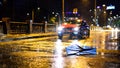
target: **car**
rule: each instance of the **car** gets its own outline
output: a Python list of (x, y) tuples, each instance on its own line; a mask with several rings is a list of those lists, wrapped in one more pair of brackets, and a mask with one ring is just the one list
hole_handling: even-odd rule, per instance
[(82, 39), (86, 38), (84, 39), (89, 38), (90, 34), (90, 29), (89, 25), (85, 22), (82, 22), (82, 23), (78, 25), (79, 24), (76, 24), (64, 23), (59, 27), (58, 28), (57, 32), (58, 30), (58, 38), (61, 39), (63, 38), (61, 37), (65, 34), (69, 34), (69, 39)]
[[(62, 36), (65, 34), (69, 34), (69, 38), (70, 38), (76, 35), (76, 37), (78, 33), (78, 29), (77, 28), (76, 30), (77, 26), (76, 24), (64, 23), (60, 26), (59, 26), (57, 30), (59, 40), (60, 39), (62, 39)], [(75, 32), (76, 32), (76, 33), (75, 34)]]

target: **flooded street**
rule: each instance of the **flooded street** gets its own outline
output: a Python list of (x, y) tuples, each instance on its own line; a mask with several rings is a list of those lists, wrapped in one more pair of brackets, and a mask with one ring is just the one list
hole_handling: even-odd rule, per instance
[(97, 49), (97, 55), (84, 55), (78, 56), (74, 55), (68, 56), (66, 54), (65, 48), (71, 44), (73, 40), (62, 40), (64, 41), (57, 40), (57, 35), (54, 40), (53, 38), (46, 40), (41, 40), (41, 38), (30, 39), (22, 40), (10, 41), (4, 42), (0, 42), (0, 68), (119, 68), (120, 66), (120, 43), (118, 38), (115, 32), (112, 33), (112, 31), (106, 31), (102, 30), (100, 31), (91, 31), (91, 35), (90, 38), (86, 39), (80, 40), (79, 41), (80, 46), (89, 46), (96, 47)]

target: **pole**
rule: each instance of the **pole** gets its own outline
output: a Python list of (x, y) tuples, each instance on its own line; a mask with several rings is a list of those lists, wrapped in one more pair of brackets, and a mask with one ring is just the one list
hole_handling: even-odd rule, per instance
[(95, 7), (94, 5), (95, 9), (95, 23), (97, 26), (97, 19), (96, 21), (97, 17), (97, 13), (96, 4), (96, 0), (95, 1)]
[(64, 0), (62, 0), (62, 23), (64, 23)]
[(32, 11), (32, 22), (34, 22), (34, 8)]

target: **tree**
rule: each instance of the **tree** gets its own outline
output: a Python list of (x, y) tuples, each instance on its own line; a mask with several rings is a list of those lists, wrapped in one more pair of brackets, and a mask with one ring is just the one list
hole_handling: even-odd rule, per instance
[(119, 27), (120, 27), (120, 20), (116, 20), (115, 23), (116, 26)]

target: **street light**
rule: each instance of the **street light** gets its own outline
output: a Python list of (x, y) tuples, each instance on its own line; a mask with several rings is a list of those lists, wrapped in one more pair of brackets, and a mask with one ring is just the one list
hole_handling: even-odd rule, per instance
[(39, 10), (40, 10), (40, 7), (36, 8)]

